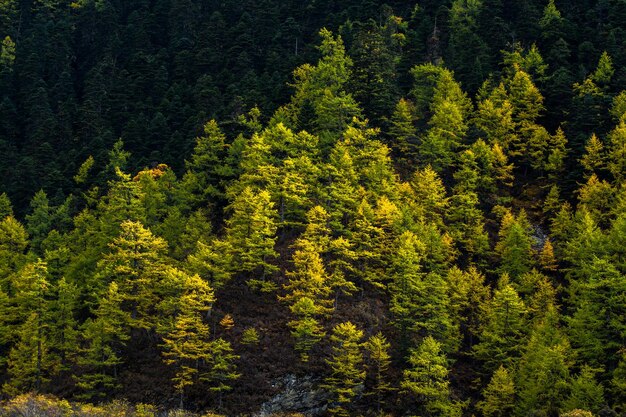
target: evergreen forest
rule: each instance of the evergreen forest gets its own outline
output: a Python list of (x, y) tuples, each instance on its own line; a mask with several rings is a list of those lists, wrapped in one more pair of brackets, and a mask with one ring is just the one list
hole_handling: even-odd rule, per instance
[(0, 0), (0, 417), (296, 416), (545, 417), (626, 417), (626, 0), (301, 0)]

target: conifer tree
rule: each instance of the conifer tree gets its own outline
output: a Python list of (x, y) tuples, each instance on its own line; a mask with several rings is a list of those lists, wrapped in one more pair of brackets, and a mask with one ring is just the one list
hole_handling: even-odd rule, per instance
[(615, 397), (618, 403), (622, 406), (626, 405), (626, 355), (624, 352), (620, 352), (619, 361), (617, 366), (613, 372), (612, 378), (610, 382), (611, 392), (615, 393)]
[[(114, 281), (118, 286), (120, 296), (124, 299), (123, 308), (130, 313), (133, 320), (133, 326), (147, 329), (155, 326), (152, 318), (155, 307), (159, 300), (159, 289), (162, 285), (163, 273), (167, 269), (164, 261), (167, 244), (163, 239), (155, 236), (139, 222), (125, 221), (120, 225), (121, 229), (119, 236), (109, 245), (111, 252), (104, 257), (98, 264), (101, 271), (95, 279), (94, 285), (102, 286)], [(101, 287), (95, 287), (95, 291), (99, 292)]]
[(357, 387), (363, 383), (366, 373), (362, 368), (363, 359), (363, 355), (361, 351), (361, 340), (363, 337), (363, 332), (350, 322), (345, 322), (339, 324), (333, 328), (333, 333), (331, 336), (331, 342), (333, 345), (331, 358), (326, 360), (327, 363), (330, 367), (330, 375), (327, 376), (322, 386), (331, 393), (330, 406), (329, 410), (332, 415), (347, 416), (350, 404), (357, 393)]
[(295, 340), (295, 349), (300, 353), (300, 357), (303, 362), (308, 362), (309, 358), (309, 353), (314, 345), (320, 341), (326, 335), (317, 318), (319, 315), (319, 307), (315, 305), (314, 301), (310, 298), (306, 296), (298, 299), (295, 303), (290, 306), (290, 310), (295, 317), (295, 319), (288, 322), (288, 326), (292, 329), (291, 334)]
[(524, 339), (525, 333), (525, 319), (526, 307), (516, 291), (508, 281), (506, 275), (500, 278), (499, 287), (494, 293), (491, 300), (484, 305), (480, 333), (480, 341), (473, 349), (475, 356), (485, 362), (484, 370), (493, 371), (500, 365), (509, 366), (515, 362), (521, 355), (520, 344)]
[(391, 363), (389, 352), (391, 345), (380, 332), (370, 337), (365, 343), (364, 347), (368, 355), (367, 360), (368, 373), (373, 381), (373, 385), (370, 394), (376, 396), (377, 410), (380, 414), (383, 403), (383, 396), (393, 389), (387, 379), (388, 377), (387, 372)]
[(303, 297), (307, 297), (315, 302), (317, 314), (324, 315), (332, 312), (332, 300), (330, 297), (332, 289), (329, 283), (329, 277), (325, 270), (322, 260), (319, 254), (309, 242), (300, 239), (298, 242), (298, 249), (294, 254), (293, 258), (294, 266), (294, 271), (288, 273), (289, 279), (289, 283), (284, 286), (289, 293), (281, 299), (293, 303)]
[(391, 150), (403, 176), (408, 176), (413, 169), (413, 165), (415, 164), (417, 155), (416, 149), (417, 145), (417, 130), (414, 123), (416, 118), (414, 106), (411, 101), (403, 98), (399, 100), (391, 117), (391, 125), (389, 129), (390, 143)]
[(568, 228), (565, 241), (563, 257), (574, 267), (569, 269), (568, 276), (575, 277), (579, 277), (586, 266), (593, 264), (596, 258), (604, 258), (606, 251), (606, 237), (589, 211), (583, 205), (575, 214), (570, 225), (564, 225)]
[(416, 171), (410, 183), (415, 196), (414, 201), (416, 210), (419, 210), (416, 216), (421, 217), (430, 222), (434, 222), (438, 226), (443, 226), (443, 216), (448, 205), (448, 201), (445, 187), (439, 175), (433, 170), (431, 166), (426, 166), (425, 168)]
[(43, 384), (49, 381), (50, 375), (54, 373), (55, 360), (49, 351), (45, 319), (40, 312), (32, 312), (19, 331), (19, 339), (17, 343), (11, 350), (8, 361), (8, 373), (10, 377), (9, 381), (3, 385), (3, 390), (6, 394), (14, 396), (20, 393), (31, 391), (39, 392), (44, 388)]
[(79, 293), (77, 286), (66, 281), (65, 278), (61, 278), (56, 285), (56, 299), (52, 302), (51, 313), (52, 322), (50, 326), (50, 335), (49, 337), (51, 346), (58, 355), (60, 364), (61, 370), (68, 370), (71, 363), (75, 363), (79, 340), (78, 320), (76, 318), (77, 305), (79, 301), (78, 297)]
[(565, 410), (570, 410), (581, 409), (588, 410), (598, 415), (605, 404), (604, 393), (604, 389), (602, 385), (596, 381), (596, 375), (598, 371), (586, 365), (583, 365), (578, 375), (570, 383), (570, 393), (568, 397), (565, 401), (562, 408)]
[(417, 401), (419, 415), (427, 416), (444, 416), (457, 417), (461, 415), (462, 404), (455, 402), (451, 399), (448, 364), (446, 357), (442, 351), (439, 343), (429, 336), (424, 339), (417, 349), (413, 349), (408, 360), (409, 368), (403, 371), (403, 378), (400, 384), (401, 390)]
[(80, 396), (87, 399), (103, 397), (120, 385), (117, 379), (117, 368), (123, 361), (121, 349), (130, 338), (129, 331), (130, 315), (121, 309), (123, 300), (116, 283), (112, 281), (94, 313), (95, 317), (86, 321), (83, 326), (82, 339), (84, 344), (78, 358), (77, 364), (82, 367), (81, 373), (73, 375), (77, 386), (82, 392)]
[(420, 263), (423, 257), (424, 245), (419, 241), (415, 235), (410, 232), (406, 232), (398, 239), (397, 257), (395, 260), (395, 271), (393, 282), (390, 286), (392, 296), (391, 300), (390, 311), (394, 316), (393, 322), (399, 329), (405, 345), (406, 345), (411, 334), (411, 328), (417, 315), (415, 310), (419, 309), (418, 303), (420, 294), (419, 289), (422, 285), (424, 273), (420, 271), (421, 268)]
[(514, 217), (510, 212), (503, 216), (499, 233), (499, 239), (496, 245), (495, 250), (500, 256), (501, 267), (500, 272), (509, 274), (514, 279), (529, 271), (534, 263), (534, 255), (531, 244), (532, 243), (528, 227), (528, 223), (524, 210)]
[(225, 136), (215, 120), (211, 120), (203, 126), (203, 135), (196, 138), (196, 142), (193, 153), (190, 160), (186, 162), (187, 171), (182, 180), (182, 188), (191, 195), (194, 203), (219, 201), (224, 198), (224, 189), (225, 183), (233, 174), (232, 169), (228, 164), (224, 163), (228, 147)]
[(348, 150), (342, 142), (338, 142), (336, 146), (332, 149), (329, 158), (329, 162), (324, 168), (323, 177), (327, 178), (329, 182), (327, 190), (323, 195), (325, 199), (325, 203), (324, 207), (330, 216), (330, 220), (329, 225), (332, 229), (344, 234), (348, 224), (353, 216), (364, 190), (359, 187), (359, 180), (353, 160)]
[(45, 319), (46, 311), (49, 306), (48, 301), (50, 290), (49, 274), (46, 263), (40, 259), (36, 261), (27, 263), (13, 278), (12, 287), (15, 291), (13, 299), (14, 306), (13, 315), (14, 320), (22, 321), (29, 317), (33, 311), (38, 313), (43, 323)]
[(5, 192), (4, 192), (0, 194), (0, 219), (4, 220), (7, 216), (11, 216), (14, 214), (12, 204), (9, 198)]
[(200, 364), (209, 360), (212, 352), (212, 346), (208, 339), (209, 331), (208, 325), (203, 321), (203, 317), (208, 313), (214, 300), (211, 288), (198, 277), (190, 277), (188, 284), (184, 283), (186, 290), (179, 302), (180, 310), (174, 321), (173, 326), (163, 338), (165, 363), (169, 365), (176, 365), (177, 370), (173, 379), (174, 387), (180, 396), (181, 408), (183, 407), (184, 396), (186, 387), (194, 384), (197, 378)]
[(27, 260), (26, 251), (28, 244), (28, 235), (23, 225), (12, 216), (10, 215), (0, 221), (0, 288), (9, 296), (14, 295), (15, 291), (12, 287), (12, 275), (17, 273)]
[(584, 169), (587, 176), (594, 174), (599, 174), (602, 169), (606, 168), (604, 149), (604, 145), (594, 133), (586, 143), (585, 152), (580, 162)]
[(621, 347), (618, 335), (623, 334), (626, 324), (624, 317), (624, 304), (620, 301), (626, 284), (623, 276), (611, 262), (605, 259), (596, 259), (589, 264), (584, 265), (576, 282), (572, 283), (570, 301), (573, 311), (568, 323), (568, 335), (579, 358), (594, 367), (605, 367), (614, 366), (615, 360), (611, 359)]
[(31, 247), (38, 255), (42, 255), (41, 245), (43, 241), (52, 227), (52, 209), (49, 205), (49, 202), (46, 194), (43, 190), (39, 190), (30, 202), (31, 213), (26, 216), (26, 228), (31, 238)]
[(588, 177), (586, 184), (582, 184), (578, 192), (579, 206), (579, 210), (583, 209), (587, 211), (600, 226), (605, 226), (610, 222), (611, 212), (611, 208), (614, 204), (615, 194), (615, 190), (607, 181), (599, 179), (595, 173)]
[(485, 276), (478, 271), (475, 267), (471, 267), (466, 271), (462, 271), (456, 266), (449, 269), (446, 275), (446, 281), (448, 289), (450, 317), (455, 326), (459, 327), (461, 334), (466, 335), (469, 346), (473, 346), (479, 334), (480, 323), (482, 316), (481, 311), (485, 303), (489, 300), (490, 292), (489, 288), (485, 283)]
[(543, 207), (542, 209), (544, 214), (548, 215), (551, 220), (558, 213), (562, 207), (562, 202), (560, 198), (560, 190), (557, 184), (553, 184), (550, 189), (544, 200)]
[(145, 223), (146, 219), (145, 208), (142, 203), (144, 193), (138, 181), (133, 181), (130, 175), (123, 172), (116, 167), (114, 180), (109, 181), (109, 190), (106, 197), (98, 200), (98, 211), (100, 214), (102, 233), (99, 234), (100, 242), (93, 242), (105, 246), (107, 242), (106, 238), (112, 238), (118, 234), (120, 230), (120, 225), (125, 221), (132, 221)]
[(488, 249), (488, 237), (485, 232), (483, 215), (479, 207), (479, 197), (477, 193), (478, 181), (480, 177), (476, 157), (472, 150), (466, 150), (459, 156), (459, 168), (454, 174), (455, 183), (446, 214), (449, 233), (467, 258), (477, 258)]
[(430, 108), (432, 115), (428, 123), (429, 127), (427, 135), (423, 137), (419, 149), (420, 162), (430, 164), (437, 172), (452, 164), (454, 154), (462, 144), (468, 129), (467, 122), (468, 114), (471, 108), (471, 103), (453, 77), (452, 73), (444, 70), (433, 91), (433, 96)]
[(221, 338), (219, 338), (211, 342), (210, 347), (210, 355), (207, 361), (207, 370), (200, 375), (200, 380), (209, 383), (211, 392), (217, 393), (218, 397), (218, 409), (222, 407), (223, 392), (229, 391), (233, 388), (230, 384), (242, 375), (237, 372), (235, 362), (240, 357), (234, 353), (230, 343)]
[[(493, 145), (498, 144), (504, 152), (508, 152), (517, 143), (518, 139), (516, 131), (516, 125), (513, 120), (513, 106), (506, 96), (506, 92), (503, 84), (499, 84), (488, 96), (478, 103), (477, 110), (474, 116), (473, 121), (474, 125), (478, 128), (481, 136), (488, 144)], [(486, 84), (483, 88), (487, 88)]]
[(550, 272), (554, 272), (558, 270), (558, 262), (555, 256), (553, 246), (550, 240), (547, 238), (539, 255), (539, 263), (541, 267), (544, 271)]
[(513, 379), (507, 370), (501, 365), (493, 374), (489, 383), (482, 393), (484, 399), (477, 403), (477, 408), (482, 412), (485, 417), (505, 417), (511, 415), (515, 402), (515, 387)]
[[(358, 105), (351, 95), (345, 91), (344, 85), (348, 82), (351, 73), (352, 61), (346, 54), (345, 48), (341, 36), (334, 36), (328, 29), (322, 29), (319, 33), (322, 40), (318, 48), (322, 56), (315, 66), (305, 64), (294, 71), (295, 86), (296, 90), (289, 105), (283, 111), (288, 119), (292, 119), (299, 128), (308, 130), (312, 128), (313, 133), (319, 134), (324, 144), (332, 143), (347, 126), (353, 117), (360, 115), (361, 111)], [(311, 109), (313, 114), (308, 116), (305, 111), (307, 107)]]
[(608, 169), (618, 184), (622, 180), (626, 174), (626, 120), (621, 120), (618, 125), (609, 135), (609, 143), (607, 151), (608, 155), (607, 162)]
[(226, 241), (233, 256), (233, 265), (238, 265), (238, 271), (254, 273), (254, 278), (247, 280), (252, 287), (258, 286), (263, 290), (271, 290), (274, 285), (265, 278), (267, 274), (277, 269), (271, 262), (272, 258), (276, 257), (274, 246), (276, 230), (274, 205), (270, 200), (270, 194), (266, 191), (253, 192), (252, 188), (246, 187), (235, 199), (229, 207), (232, 214), (226, 221)]
[(206, 244), (198, 240), (196, 251), (187, 258), (190, 270), (199, 275), (210, 284), (213, 288), (218, 289), (225, 285), (232, 278), (232, 254), (229, 250), (228, 242), (215, 238), (210, 243)]
[(561, 408), (567, 394), (570, 377), (569, 372), (569, 343), (558, 327), (558, 312), (553, 307), (542, 320), (538, 322), (532, 332), (525, 352), (520, 361), (516, 376), (519, 400), (516, 405), (516, 414), (522, 416), (531, 413), (556, 414)]

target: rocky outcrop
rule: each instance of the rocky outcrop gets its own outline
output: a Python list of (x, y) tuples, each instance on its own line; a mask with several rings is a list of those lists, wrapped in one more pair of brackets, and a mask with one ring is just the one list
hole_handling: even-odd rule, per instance
[(309, 416), (317, 416), (325, 413), (328, 396), (326, 392), (319, 388), (318, 380), (310, 376), (297, 376), (290, 374), (275, 381), (273, 385), (279, 392), (273, 397), (262, 405), (260, 410), (254, 417), (267, 417), (273, 414), (290, 413), (299, 413)]

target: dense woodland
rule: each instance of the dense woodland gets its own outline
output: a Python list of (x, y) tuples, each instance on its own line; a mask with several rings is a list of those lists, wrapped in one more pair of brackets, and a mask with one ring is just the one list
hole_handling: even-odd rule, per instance
[(315, 380), (329, 415), (510, 416), (626, 416), (626, 91), (626, 2), (622, 0), (425, 0), (421, 2), (229, 0), (0, 0), (0, 365), (1, 397), (7, 400), (29, 391), (94, 404), (123, 398), (138, 405), (135, 416), (152, 416), (156, 407), (218, 412), (229, 415), (254, 413), (279, 390), (275, 382), (288, 375)]

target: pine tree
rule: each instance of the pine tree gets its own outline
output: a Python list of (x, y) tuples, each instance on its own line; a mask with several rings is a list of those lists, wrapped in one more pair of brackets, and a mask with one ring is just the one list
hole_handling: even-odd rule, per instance
[(19, 331), (19, 339), (17, 343), (11, 350), (8, 362), (8, 374), (11, 380), (3, 385), (3, 391), (11, 396), (30, 391), (40, 392), (43, 388), (43, 384), (49, 381), (50, 375), (54, 373), (55, 358), (50, 354), (46, 332), (46, 325), (40, 312), (32, 312)]
[(449, 204), (444, 184), (439, 175), (433, 170), (431, 166), (426, 166), (425, 168), (416, 171), (412, 179), (410, 184), (415, 195), (414, 200), (414, 206), (417, 211), (416, 216), (424, 218), (427, 221), (432, 222), (439, 226), (443, 226), (443, 217)]
[(462, 271), (456, 266), (449, 269), (446, 275), (446, 281), (448, 289), (449, 305), (450, 316), (453, 323), (461, 329), (461, 334), (466, 335), (469, 347), (473, 346), (479, 334), (479, 329), (482, 316), (481, 311), (488, 300), (491, 292), (485, 282), (485, 276), (478, 271), (475, 267), (471, 267), (466, 271)]
[(609, 135), (609, 145), (607, 151), (608, 154), (607, 159), (607, 165), (609, 171), (618, 183), (623, 180), (623, 179), (626, 174), (626, 120), (621, 120), (618, 125)]
[(478, 195), (474, 190), (455, 192), (449, 199), (449, 207), (446, 213), (446, 217), (448, 224), (448, 230), (457, 247), (465, 257), (474, 261), (478, 261), (489, 249), (489, 243), (488, 236), (484, 227), (484, 217), (482, 211), (478, 208), (479, 200)]
[(579, 358), (594, 367), (606, 367), (613, 366), (616, 361), (612, 359), (621, 348), (620, 338), (626, 328), (624, 305), (621, 301), (625, 285), (624, 277), (611, 262), (606, 259), (596, 259), (582, 267), (577, 280), (572, 283), (570, 290), (572, 294), (570, 300), (573, 312), (568, 321), (568, 334), (575, 352)]
[(147, 329), (152, 328), (155, 324), (153, 320), (154, 310), (159, 301), (159, 289), (162, 285), (164, 273), (167, 268), (164, 262), (167, 244), (163, 239), (155, 236), (139, 222), (125, 221), (120, 226), (121, 230), (119, 236), (109, 245), (110, 251), (98, 264), (101, 271), (94, 279), (93, 285), (100, 286), (93, 289), (98, 293), (102, 286), (114, 281), (118, 285), (119, 293), (123, 299), (123, 308), (130, 313), (133, 320), (133, 326)]
[(329, 277), (325, 270), (322, 260), (319, 254), (310, 243), (300, 239), (298, 242), (298, 249), (293, 255), (294, 271), (288, 273), (289, 281), (284, 287), (289, 293), (282, 299), (288, 302), (297, 302), (301, 297), (306, 297), (314, 301), (318, 315), (327, 315), (333, 310), (332, 301), (330, 297), (332, 289), (329, 282)]
[(524, 339), (526, 327), (525, 319), (526, 307), (516, 291), (508, 282), (508, 278), (504, 276), (500, 280), (498, 288), (489, 302), (484, 305), (480, 331), (480, 341), (473, 349), (475, 356), (485, 362), (484, 369), (493, 372), (499, 365), (510, 366), (521, 356), (520, 344)]
[(477, 403), (477, 408), (482, 412), (485, 417), (503, 417), (511, 415), (515, 402), (515, 387), (513, 379), (507, 370), (501, 365), (494, 373), (488, 385), (482, 392), (484, 399)]
[(513, 119), (513, 106), (506, 96), (504, 86), (502, 83), (492, 91), (489, 96), (479, 102), (473, 121), (474, 125), (479, 129), (480, 136), (490, 145), (499, 144), (504, 152), (508, 153), (518, 140), (516, 129), (516, 125)]
[(526, 212), (522, 211), (516, 217), (509, 213), (505, 214), (502, 219), (499, 234), (499, 239), (494, 250), (499, 254), (501, 264), (500, 273), (508, 273), (514, 279), (529, 271), (534, 263), (534, 254), (531, 246), (532, 242), (525, 213)]
[(539, 255), (539, 263), (541, 267), (544, 271), (550, 272), (554, 272), (558, 270), (558, 263), (556, 258), (555, 258), (553, 246), (550, 240), (547, 238)]
[(336, 146), (332, 149), (329, 158), (329, 162), (323, 169), (323, 177), (328, 179), (327, 191), (322, 194), (325, 201), (324, 207), (330, 216), (329, 226), (341, 234), (345, 234), (345, 230), (357, 209), (359, 203), (364, 192), (359, 185), (359, 180), (353, 159), (348, 150), (342, 142), (338, 142)]
[(200, 380), (208, 382), (210, 386), (209, 390), (218, 394), (218, 409), (222, 407), (223, 392), (233, 390), (230, 384), (242, 375), (237, 373), (236, 366), (234, 362), (239, 359), (239, 355), (234, 354), (230, 343), (221, 338), (218, 338), (210, 343), (210, 355), (207, 361), (207, 370), (200, 375)]
[[(580, 276), (583, 267), (592, 264), (595, 258), (601, 258), (605, 256), (606, 252), (606, 237), (589, 211), (583, 205), (574, 215), (569, 225), (566, 223), (563, 225), (567, 234), (564, 239), (563, 258), (569, 262), (573, 267), (568, 271), (568, 275), (572, 277)], [(559, 238), (561, 237), (552, 232)], [(555, 220), (559, 219), (560, 215)]]
[(391, 303), (390, 310), (394, 317), (394, 322), (407, 340), (419, 340), (429, 335), (441, 343), (445, 352), (454, 352), (458, 347), (459, 338), (458, 329), (449, 316), (449, 301), (446, 296), (448, 289), (446, 281), (438, 274), (420, 272), (420, 262), (423, 255), (423, 244), (410, 232), (405, 232), (399, 238), (396, 256), (393, 260), (393, 281), (390, 285), (391, 295)]
[(275, 266), (269, 262), (276, 256), (274, 248), (276, 230), (274, 205), (270, 200), (270, 194), (266, 191), (255, 192), (247, 186), (235, 199), (228, 208), (232, 214), (226, 221), (226, 239), (233, 256), (233, 265), (238, 265), (238, 271), (254, 273), (255, 278), (248, 279), (249, 285), (258, 286), (263, 290), (271, 290), (274, 286), (271, 282), (266, 280), (266, 275), (276, 270)]
[(626, 116), (626, 89), (614, 97), (611, 110), (611, 114), (617, 121), (623, 120)]
[(300, 352), (300, 357), (303, 362), (308, 362), (309, 358), (309, 353), (314, 345), (320, 341), (326, 335), (322, 327), (316, 317), (319, 316), (319, 308), (315, 304), (313, 300), (307, 297), (303, 297), (298, 299), (295, 303), (290, 306), (290, 310), (295, 317), (295, 319), (288, 322), (288, 326), (292, 329), (291, 334), (295, 340), (295, 347), (296, 351)]
[(394, 315), (393, 323), (399, 328), (405, 349), (411, 335), (411, 329), (417, 316), (416, 312), (419, 308), (419, 298), (420, 293), (419, 289), (423, 286), (423, 278), (424, 274), (421, 270), (420, 263), (423, 257), (424, 245), (419, 241), (415, 235), (410, 232), (405, 232), (398, 240), (397, 256), (395, 259), (395, 272), (392, 284), (390, 284), (391, 295), (390, 312)]
[(415, 164), (417, 155), (416, 149), (417, 143), (417, 130), (414, 123), (416, 118), (414, 105), (408, 100), (403, 98), (399, 100), (391, 117), (391, 125), (389, 129), (390, 143), (390, 147), (394, 156), (394, 161), (396, 161), (400, 169), (400, 173), (406, 176), (413, 171), (413, 165)]
[[(352, 60), (347, 56), (341, 36), (334, 36), (328, 29), (323, 29), (318, 33), (322, 39), (321, 44), (318, 48), (322, 56), (315, 66), (306, 63), (294, 71), (295, 91), (290, 104), (281, 110), (290, 119), (294, 120), (299, 128), (308, 130), (312, 128), (313, 133), (319, 134), (324, 146), (333, 142), (348, 125), (352, 118), (360, 115), (361, 111), (355, 100), (344, 88), (350, 77), (352, 64)], [(307, 116), (307, 108), (312, 109), (312, 114)]]
[(432, 115), (428, 123), (429, 127), (428, 133), (422, 138), (419, 150), (420, 162), (431, 165), (438, 173), (452, 164), (454, 154), (460, 147), (468, 130), (467, 121), (468, 114), (471, 108), (471, 103), (449, 71), (444, 71), (438, 81), (433, 91), (433, 96), (430, 108)]
[(610, 222), (611, 212), (611, 208), (614, 204), (615, 194), (615, 190), (607, 181), (599, 179), (596, 174), (592, 174), (588, 178), (586, 183), (582, 185), (578, 191), (579, 206), (579, 210), (583, 209), (588, 212), (599, 225), (604, 226)]
[(52, 304), (52, 312), (51, 316), (53, 319), (50, 328), (50, 334), (49, 338), (52, 349), (58, 354), (61, 368), (63, 370), (68, 370), (71, 363), (75, 363), (78, 348), (79, 338), (78, 320), (76, 318), (76, 314), (79, 292), (77, 286), (66, 281), (65, 278), (61, 278), (56, 285), (56, 299)]
[(219, 289), (225, 285), (232, 277), (232, 252), (229, 248), (227, 242), (217, 239), (213, 239), (210, 243), (206, 244), (201, 241), (197, 241), (197, 247), (195, 252), (189, 255), (187, 261), (191, 271), (198, 274), (214, 288)]
[(380, 414), (383, 403), (383, 396), (393, 389), (387, 379), (388, 377), (387, 372), (391, 363), (389, 352), (391, 345), (380, 332), (370, 337), (365, 343), (364, 347), (368, 355), (367, 360), (368, 374), (373, 381), (370, 394), (376, 397), (377, 410)]
[(79, 396), (87, 399), (105, 397), (112, 390), (120, 386), (117, 377), (117, 366), (124, 362), (121, 349), (130, 338), (129, 331), (130, 315), (121, 309), (123, 300), (116, 283), (112, 282), (103, 296), (97, 308), (94, 312), (95, 317), (86, 321), (83, 325), (82, 338), (84, 345), (76, 363), (82, 367), (82, 371), (74, 377), (77, 386), (82, 392)]
[(489, 58), (489, 49), (485, 38), (481, 36), (478, 21), (484, 7), (482, 3), (464, 0), (455, 0), (450, 7), (450, 36), (446, 58), (455, 69), (466, 88), (473, 90), (477, 89), (485, 77), (488, 70)]
[(417, 349), (413, 349), (408, 360), (410, 368), (403, 370), (403, 378), (400, 384), (402, 392), (411, 396), (417, 401), (419, 414), (426, 416), (444, 416), (457, 417), (461, 415), (462, 404), (452, 401), (448, 378), (449, 372), (446, 357), (441, 350), (441, 345), (430, 336), (424, 339)]
[(0, 194), (0, 219), (4, 220), (6, 217), (11, 216), (14, 214), (12, 204), (9, 198), (5, 192), (4, 192)]
[(626, 405), (626, 352), (621, 351), (619, 357), (619, 361), (617, 366), (613, 372), (612, 378), (610, 382), (611, 386), (611, 392), (615, 393), (616, 399), (621, 406)]
[(26, 228), (31, 238), (31, 246), (37, 255), (43, 255), (41, 248), (41, 244), (52, 227), (52, 209), (49, 205), (49, 202), (46, 194), (43, 190), (39, 190), (30, 202), (31, 213), (26, 216)]
[(553, 308), (543, 319), (536, 324), (532, 332), (525, 352), (520, 361), (516, 376), (518, 392), (518, 400), (516, 406), (516, 415), (523, 416), (533, 413), (541, 413), (545, 415), (554, 415), (561, 409), (567, 393), (570, 379), (569, 370), (570, 365), (569, 360), (570, 355), (568, 342), (558, 327), (558, 312)]
[(604, 145), (594, 133), (586, 143), (585, 152), (580, 161), (581, 164), (585, 170), (587, 176), (594, 174), (599, 174), (601, 170), (606, 168), (604, 149)]
[(604, 393), (604, 389), (602, 385), (596, 381), (596, 375), (598, 371), (586, 365), (583, 365), (577, 377), (572, 380), (570, 384), (570, 393), (568, 397), (565, 401), (562, 408), (565, 410), (570, 410), (581, 409), (588, 410), (598, 415), (605, 404)]
[[(291, 312), (295, 315), (295, 319), (288, 323), (296, 340), (296, 350), (300, 351), (303, 362), (308, 361), (308, 353), (314, 344), (324, 335), (317, 318), (328, 315), (333, 309), (331, 278), (326, 272), (321, 257), (315, 244), (307, 240), (307, 235), (305, 231), (305, 235), (298, 239), (295, 245), (297, 249), (293, 256), (294, 270), (288, 273), (289, 282), (283, 286), (288, 293), (280, 299), (289, 303)], [(312, 229), (307, 229), (310, 234), (314, 233)]]
[(214, 203), (224, 199), (224, 184), (233, 174), (232, 168), (224, 162), (228, 149), (225, 136), (215, 120), (211, 120), (203, 126), (203, 136), (197, 137), (193, 153), (190, 160), (186, 162), (187, 171), (182, 180), (182, 188), (191, 195), (194, 205), (198, 205), (204, 202)]
[(28, 235), (23, 225), (12, 216), (10, 215), (0, 221), (0, 288), (9, 296), (13, 296), (15, 291), (12, 287), (12, 276), (23, 266), (27, 259), (26, 253), (26, 249), (28, 245)]
[(208, 325), (201, 318), (208, 313), (214, 300), (212, 291), (205, 282), (196, 276), (191, 278), (189, 283), (185, 283), (186, 291), (180, 299), (180, 310), (174, 321), (173, 326), (163, 338), (164, 346), (164, 362), (169, 365), (175, 365), (177, 370), (173, 379), (174, 387), (180, 396), (181, 409), (183, 406), (185, 387), (193, 385), (199, 371), (199, 364), (209, 360), (212, 352), (212, 345), (208, 339), (209, 331)]
[(331, 336), (331, 342), (333, 345), (331, 358), (325, 361), (330, 367), (330, 375), (326, 377), (322, 386), (331, 393), (330, 405), (329, 412), (333, 415), (345, 416), (350, 415), (348, 411), (350, 404), (357, 393), (357, 387), (363, 383), (366, 373), (362, 368), (363, 358), (361, 350), (361, 340), (363, 337), (363, 332), (357, 329), (355, 325), (349, 322), (345, 322), (339, 324), (333, 328), (333, 333)]
[(26, 264), (14, 278), (11, 286), (15, 292), (13, 299), (6, 299), (4, 307), (9, 314), (6, 327), (8, 340), (17, 339), (9, 354), (8, 363), (9, 382), (2, 387), (9, 395), (13, 395), (30, 390), (40, 391), (43, 385), (56, 371), (57, 360), (50, 350), (49, 335), (50, 314), (49, 295), (49, 278), (46, 263), (39, 259), (35, 262)]
[(37, 261), (28, 263), (13, 277), (12, 288), (16, 291), (12, 300), (14, 304), (13, 315), (13, 319), (19, 321), (24, 321), (30, 316), (32, 312), (36, 312), (40, 317), (42, 323), (46, 320), (45, 316), (46, 312), (49, 307), (48, 300), (50, 292), (50, 279), (46, 263), (40, 259), (35, 260)]

